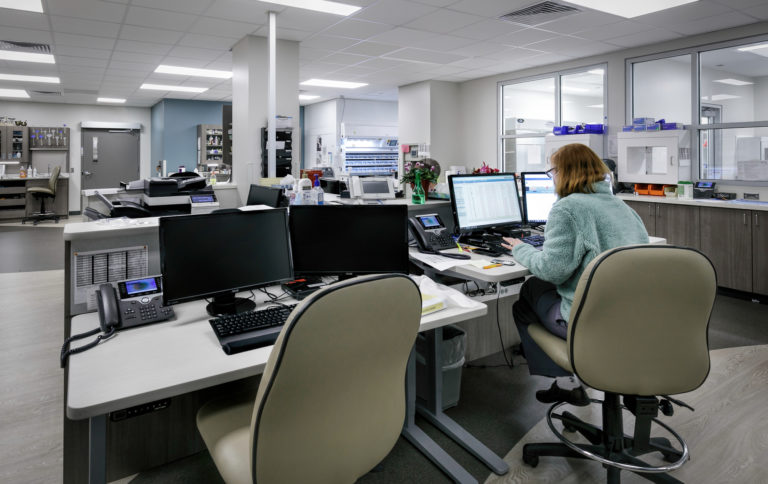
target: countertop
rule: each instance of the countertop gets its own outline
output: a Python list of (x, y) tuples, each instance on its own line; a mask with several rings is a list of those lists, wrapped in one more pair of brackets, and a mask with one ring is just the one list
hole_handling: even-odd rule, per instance
[[(47, 180), (50, 178), (50, 174), (39, 174), (36, 176), (28, 176), (22, 179), (17, 173), (12, 175), (6, 175), (1, 178), (0, 179), (3, 180)], [(60, 173), (59, 178), (62, 179), (68, 179), (70, 174), (65, 173)]]
[(768, 202), (764, 201), (738, 200), (730, 200), (726, 201), (713, 199), (681, 199), (672, 197), (624, 194), (617, 194), (616, 196), (625, 201), (647, 202), (697, 206), (732, 209), (745, 210), (768, 211)]

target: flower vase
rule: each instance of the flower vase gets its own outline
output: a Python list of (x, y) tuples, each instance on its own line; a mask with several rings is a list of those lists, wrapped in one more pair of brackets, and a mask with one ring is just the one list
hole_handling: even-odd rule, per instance
[[(424, 189), (425, 196), (428, 196), (429, 192), (434, 186), (434, 184), (427, 180), (421, 180), (421, 184), (423, 191)], [(412, 192), (415, 188), (415, 183), (411, 182), (410, 185)]]

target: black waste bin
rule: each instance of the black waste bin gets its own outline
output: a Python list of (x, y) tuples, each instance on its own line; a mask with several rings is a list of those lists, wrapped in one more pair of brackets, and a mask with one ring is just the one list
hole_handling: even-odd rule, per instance
[[(443, 381), (442, 390), (442, 406), (445, 410), (458, 404), (460, 394), (461, 374), (462, 367), (465, 362), (466, 332), (457, 326), (450, 325), (443, 328), (443, 340), (441, 346), (442, 374)], [(428, 391), (428, 378), (426, 364), (427, 340), (423, 335), (419, 334), (416, 341), (417, 397), (426, 400)]]

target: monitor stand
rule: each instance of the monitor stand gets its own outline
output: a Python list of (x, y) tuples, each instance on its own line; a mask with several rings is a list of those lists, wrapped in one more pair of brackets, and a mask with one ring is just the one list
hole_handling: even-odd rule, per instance
[(223, 315), (237, 314), (253, 310), (256, 306), (255, 302), (246, 298), (237, 297), (232, 293), (224, 293), (213, 296), (213, 301), (206, 306), (207, 313), (215, 317)]

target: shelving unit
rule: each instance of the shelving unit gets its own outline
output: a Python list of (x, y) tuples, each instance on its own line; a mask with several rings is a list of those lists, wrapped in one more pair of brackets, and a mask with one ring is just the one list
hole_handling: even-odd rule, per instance
[(224, 151), (223, 148), (223, 131), (221, 125), (214, 125), (202, 124), (198, 126), (198, 164), (201, 169), (209, 164), (219, 164), (223, 162)]
[(344, 157), (344, 171), (352, 176), (397, 176), (398, 168), (398, 146), (396, 138), (373, 137), (344, 137), (342, 141), (342, 153)]
[(0, 219), (7, 219), (24, 218), (26, 210), (26, 180), (13, 179), (11, 180), (0, 180)]
[[(276, 177), (283, 177), (292, 172), (292, 128), (277, 128), (276, 131)], [(267, 144), (267, 128), (261, 128), (262, 169), (262, 177), (268, 177), (268, 154), (266, 146)]]
[(0, 126), (0, 161), (15, 161), (24, 164), (29, 163), (29, 142), (27, 134), (29, 128), (25, 126)]

